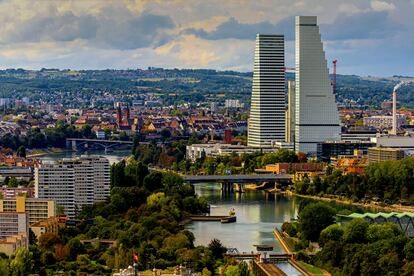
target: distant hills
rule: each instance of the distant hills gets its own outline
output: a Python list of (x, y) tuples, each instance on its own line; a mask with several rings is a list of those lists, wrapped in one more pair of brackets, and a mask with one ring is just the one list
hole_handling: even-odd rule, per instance
[[(240, 99), (247, 103), (250, 102), (252, 72), (219, 71), (206, 69), (173, 69), (149, 68), (145, 70), (140, 69), (134, 70), (84, 70), (78, 71), (51, 69), (44, 69), (37, 71), (18, 69), (0, 70), (0, 97), (6, 97), (19, 98), (28, 96), (35, 100), (41, 99), (47, 101), (56, 102), (61, 100), (66, 105), (70, 105), (70, 99), (66, 104), (64, 94), (73, 97), (82, 97), (96, 93), (107, 92), (111, 94), (116, 92), (116, 97), (131, 99), (138, 97), (140, 93), (151, 92), (161, 96), (166, 102), (171, 104), (184, 101), (196, 102), (205, 101), (224, 101), (224, 98), (233, 98)], [(393, 86), (402, 79), (414, 79), (406, 76), (394, 76), (389, 78), (363, 77), (352, 75), (337, 75), (337, 100), (342, 106), (351, 107), (379, 106), (385, 100), (390, 100)], [(406, 86), (399, 91), (398, 99), (403, 107), (414, 107), (414, 86)], [(294, 79), (294, 73), (287, 73), (287, 79)], [(88, 96), (84, 99), (87, 103)]]

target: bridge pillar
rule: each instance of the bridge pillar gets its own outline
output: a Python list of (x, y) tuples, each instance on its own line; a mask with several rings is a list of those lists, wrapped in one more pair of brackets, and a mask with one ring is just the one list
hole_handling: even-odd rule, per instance
[(240, 193), (244, 193), (244, 189), (243, 185), (239, 183), (237, 183), (233, 184), (235, 185), (235, 192)]
[(222, 193), (227, 194), (232, 193), (234, 191), (233, 184), (233, 183), (225, 181), (223, 182), (221, 182), (221, 187)]
[(72, 143), (71, 148), (72, 146), (72, 150), (76, 151), (77, 149), (77, 144), (76, 140), (72, 140), (71, 145)]

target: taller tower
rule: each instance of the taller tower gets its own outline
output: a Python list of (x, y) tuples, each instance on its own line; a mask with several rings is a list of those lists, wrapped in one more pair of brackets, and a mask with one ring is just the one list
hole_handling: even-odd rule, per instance
[(285, 137), (285, 82), (284, 59), (284, 35), (271, 35), (257, 34), (256, 39), (254, 68), (250, 115), (248, 129), (248, 146), (257, 147), (270, 147), (273, 141), (284, 141)]
[(295, 150), (307, 153), (315, 153), (317, 150), (317, 143), (327, 140), (335, 141), (340, 139), (340, 124), (338, 111), (331, 85), (328, 70), (318, 25), (316, 16), (297, 16), (295, 30), (296, 41), (295, 50), (296, 69), (295, 78), (296, 105), (295, 112)]

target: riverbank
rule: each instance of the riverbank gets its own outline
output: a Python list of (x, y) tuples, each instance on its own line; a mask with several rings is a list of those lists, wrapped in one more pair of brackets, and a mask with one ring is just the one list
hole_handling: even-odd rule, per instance
[(381, 211), (390, 212), (414, 212), (414, 206), (405, 206), (396, 204), (383, 206), (377, 203), (372, 202), (368, 203), (354, 202), (349, 199), (340, 198), (336, 197), (325, 197), (319, 196), (303, 195), (290, 191), (286, 191), (285, 194), (289, 196), (294, 196), (309, 199), (315, 200), (322, 201), (335, 204), (336, 203), (364, 208), (367, 209), (373, 209)]
[(46, 149), (36, 149), (30, 150), (30, 154), (27, 155), (27, 158), (32, 158), (44, 156), (50, 154), (57, 154), (62, 153), (66, 150), (62, 148), (48, 148)]

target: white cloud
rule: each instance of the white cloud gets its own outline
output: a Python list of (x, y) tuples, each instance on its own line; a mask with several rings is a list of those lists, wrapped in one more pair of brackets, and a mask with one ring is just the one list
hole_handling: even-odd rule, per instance
[[(322, 37), (328, 46), (326, 53), (329, 58), (334, 57), (340, 59), (342, 64), (347, 65), (351, 73), (353, 63), (355, 72), (360, 72), (359, 61), (366, 57), (370, 61), (362, 70), (382, 71), (394, 74), (379, 56), (392, 58), (395, 63), (404, 65), (401, 70), (409, 71), (403, 74), (414, 74), (412, 65), (406, 65), (409, 59), (397, 50), (403, 48), (408, 52), (414, 38), (412, 31), (412, 7), (414, 0), (296, 0), (292, 1), (280, 0), (190, 0), (176, 0), (172, 1), (158, 0), (94, 0), (82, 1), (76, 0), (54, 1), (0, 0), (0, 66), (32, 68), (52, 67), (80, 69), (95, 68), (144, 68), (150, 66), (174, 68), (186, 67), (243, 70), (252, 70), (255, 32), (263, 31), (284, 33), (289, 41), (286, 42), (286, 58), (288, 66), (293, 65), (293, 38), (294, 24), (291, 18), (296, 15), (317, 15)], [(396, 37), (403, 37), (392, 50), (385, 51), (383, 48), (396, 41)]]
[(395, 10), (396, 7), (395, 6), (393, 3), (384, 2), (384, 1), (373, 0), (372, 2), (371, 0), (371, 8), (375, 11), (380, 11), (378, 12), (385, 11), (390, 11)]
[(338, 8), (338, 11), (345, 14), (353, 14), (358, 13), (362, 11), (360, 8), (355, 5), (351, 3), (341, 3)]

